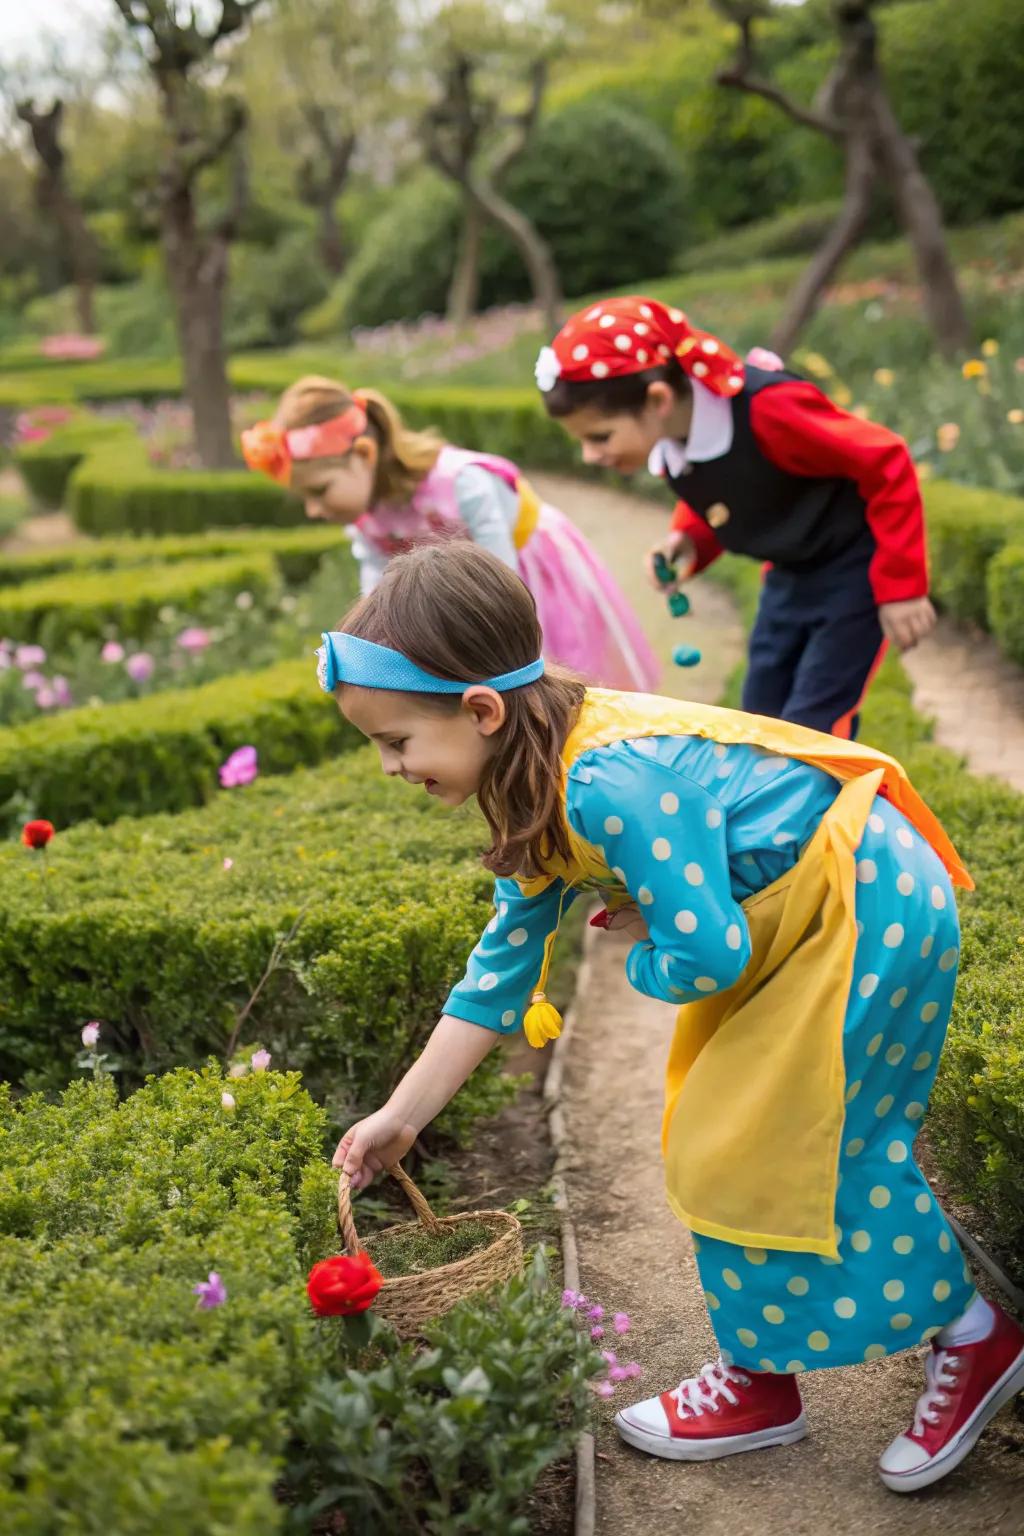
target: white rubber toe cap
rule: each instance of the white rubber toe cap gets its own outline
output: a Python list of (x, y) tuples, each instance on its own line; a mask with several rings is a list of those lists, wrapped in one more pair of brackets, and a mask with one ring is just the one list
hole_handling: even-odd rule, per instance
[(916, 1471), (929, 1461), (928, 1453), (917, 1443), (905, 1435), (901, 1434), (895, 1438), (882, 1454), (879, 1463), (881, 1471), (893, 1474), (906, 1474)]
[(671, 1432), (665, 1410), (659, 1397), (655, 1396), (628, 1407), (617, 1414), (616, 1418), (631, 1427), (655, 1435), (669, 1437)]

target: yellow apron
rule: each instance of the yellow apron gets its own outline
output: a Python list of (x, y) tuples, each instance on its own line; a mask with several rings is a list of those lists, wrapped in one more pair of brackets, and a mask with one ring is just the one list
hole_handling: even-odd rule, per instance
[[(727, 744), (748, 743), (818, 766), (844, 784), (794, 869), (742, 904), (753, 944), (750, 961), (734, 987), (680, 1008), (668, 1063), (662, 1139), (669, 1204), (691, 1230), (740, 1245), (809, 1252), (836, 1259), (834, 1216), (839, 1144), (844, 1115), (843, 1031), (855, 951), (855, 854), (876, 794), (880, 792), (907, 817), (940, 857), (954, 884), (969, 890), (974, 885), (937, 820), (917, 794), (899, 763), (872, 748), (773, 719), (699, 704), (591, 689), (563, 751), (564, 773), (586, 751), (619, 740), (658, 735), (699, 736)], [(571, 860), (547, 860), (543, 876), (520, 883), (525, 894), (536, 894), (559, 875), (568, 886), (615, 881), (598, 849), (570, 832)], [(554, 936), (550, 935), (535, 1005), (547, 1036), (558, 1032), (542, 992)]]

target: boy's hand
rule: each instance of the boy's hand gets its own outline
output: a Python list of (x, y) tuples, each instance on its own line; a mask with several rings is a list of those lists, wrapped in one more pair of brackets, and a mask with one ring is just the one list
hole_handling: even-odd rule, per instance
[(630, 902), (609, 915), (605, 926), (608, 931), (620, 931), (625, 933), (635, 942), (649, 942), (649, 934), (646, 922), (636, 904)]
[(415, 1142), (418, 1133), (415, 1127), (405, 1121), (385, 1106), (350, 1128), (341, 1139), (332, 1160), (332, 1167), (343, 1169), (350, 1175), (350, 1184), (354, 1191), (370, 1185), (375, 1174), (399, 1161)]
[(932, 631), (936, 622), (936, 614), (929, 597), (924, 597), (881, 604), (878, 609), (883, 635), (901, 651), (909, 650)]
[[(697, 561), (697, 552), (693, 542), (687, 534), (679, 530), (671, 530), (663, 539), (649, 549), (645, 557), (645, 569), (650, 583), (657, 591), (666, 596), (677, 590), (680, 584), (692, 574)], [(655, 573), (655, 558), (659, 553), (667, 562), (677, 568), (676, 580), (669, 584), (662, 584)]]

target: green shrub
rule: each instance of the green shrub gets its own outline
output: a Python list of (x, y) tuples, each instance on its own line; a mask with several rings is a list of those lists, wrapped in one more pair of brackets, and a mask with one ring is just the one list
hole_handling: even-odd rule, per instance
[(0, 589), (0, 634), (19, 641), (40, 641), (49, 648), (63, 648), (76, 636), (100, 637), (113, 624), (122, 635), (143, 641), (157, 624), (159, 610), (166, 605), (178, 607), (200, 622), (209, 603), (247, 590), (265, 602), (273, 591), (277, 572), (271, 555), (264, 553), (145, 566), (126, 570), (71, 572)]
[[(889, 657), (873, 684), (863, 710), (861, 737), (896, 757), (942, 822), (973, 875), (977, 890), (957, 895), (963, 938), (952, 1020), (928, 1114), (929, 1137), (952, 1192), (972, 1203), (983, 1217), (993, 1241), (1009, 1255), (1024, 1249), (1024, 946), (1020, 913), (1019, 871), (1024, 860), (1024, 797), (997, 781), (973, 777), (954, 754), (931, 743), (931, 725), (913, 710), (910, 684), (896, 657)], [(737, 596), (745, 622), (751, 623), (758, 599), (759, 576), (755, 563), (726, 557), (711, 569)], [(738, 703), (739, 675), (732, 682), (728, 703)]]
[(301, 522), (303, 515), (299, 501), (267, 477), (246, 471), (221, 471), (165, 470), (149, 466), (137, 442), (101, 446), (78, 466), (69, 483), (68, 509), (80, 530), (93, 535), (195, 533), (205, 528), (244, 525), (291, 525)]
[[(100, 827), (88, 824), (57, 835), (43, 859), (14, 842), (0, 848), (0, 1074), (38, 1086), (58, 1084), (67, 1072), (82, 1024), (92, 1017), (105, 1021), (105, 1040), (131, 1076), (224, 1053), (236, 1019), (264, 975), (276, 947), (290, 934), (244, 1026), (273, 1050), (276, 1060), (307, 1072), (312, 1087), (353, 1111), (378, 1105), (421, 1046), (487, 917), (492, 881), (475, 858), (483, 833), (474, 817), (452, 816), (382, 776), (376, 753), (368, 748), (320, 768), (226, 792), (205, 809)], [(473, 1114), (492, 1107), (489, 1067), (465, 1091)]]
[(60, 507), (63, 503), (68, 480), (74, 470), (94, 447), (100, 443), (134, 438), (134, 431), (127, 422), (106, 421), (83, 414), (82, 419), (56, 429), (43, 441), (25, 444), (15, 451), (14, 458), (23, 478), (37, 501), (46, 507)]
[(249, 743), (258, 749), (261, 773), (278, 774), (320, 760), (358, 740), (333, 703), (317, 690), (311, 658), (284, 662), (263, 671), (234, 674), (195, 688), (167, 691), (132, 701), (72, 709), (0, 731), (0, 813), (7, 827), (28, 807), (63, 828), (90, 817), (106, 824), (119, 817), (180, 810), (206, 802), (218, 792), (218, 766), (235, 748)]
[(816, 250), (836, 220), (842, 205), (840, 200), (833, 199), (816, 204), (787, 209), (720, 234), (698, 245), (686, 247), (674, 264), (675, 270), (685, 274), (706, 275), (772, 259), (807, 255)]
[[(336, 1250), (335, 1180), (325, 1158), (326, 1120), (296, 1077), (268, 1071), (228, 1081), (214, 1068), (159, 1078), (118, 1105), (108, 1081), (75, 1084), (56, 1105), (38, 1097), (17, 1101), (0, 1088), (0, 1443), (0, 1526), (11, 1536), (73, 1530), (77, 1536), (197, 1536), (197, 1532), (257, 1536), (319, 1529), (309, 1505), (314, 1491), (358, 1530), (408, 1531), (411, 1502), (426, 1488), (440, 1508), (430, 1524), (441, 1536), (468, 1530), (522, 1531), (521, 1504), (543, 1466), (568, 1452), (585, 1419), (596, 1354), (553, 1295), (540, 1260), (527, 1278), (462, 1304), (431, 1328), (430, 1351), (420, 1355), (385, 1334), (352, 1372), (343, 1324), (314, 1320), (302, 1284), (310, 1263)], [(222, 1306), (200, 1310), (191, 1289), (215, 1269), (227, 1289)], [(276, 1500), (283, 1479), (290, 1485), (286, 1507)], [(226, 1111), (220, 1097), (229, 1086), (236, 1103)]]
[(1024, 543), (1005, 546), (990, 562), (987, 573), (988, 625), (1005, 655), (1024, 667)]
[(924, 486), (932, 587), (937, 602), (957, 620), (989, 627), (985, 576), (991, 560), (1008, 541), (1024, 537), (1024, 500), (947, 481), (929, 481)]
[(290, 529), (248, 529), (237, 532), (212, 531), (190, 536), (155, 538), (114, 538), (45, 547), (11, 555), (0, 554), (0, 588), (69, 572), (127, 569), (131, 567), (210, 559), (226, 555), (259, 557), (265, 553), (273, 558), (282, 579), (289, 585), (303, 585), (314, 576), (324, 556), (347, 549), (347, 543), (338, 528), (317, 524)]

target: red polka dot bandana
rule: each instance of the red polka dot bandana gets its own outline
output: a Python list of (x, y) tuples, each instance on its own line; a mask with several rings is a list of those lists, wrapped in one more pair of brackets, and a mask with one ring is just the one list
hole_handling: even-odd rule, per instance
[(578, 312), (568, 320), (549, 347), (542, 348), (534, 372), (541, 392), (550, 391), (560, 377), (570, 382), (591, 382), (638, 373), (676, 358), (685, 373), (719, 396), (734, 397), (744, 386), (744, 367), (739, 357), (719, 339), (692, 326), (682, 311), (648, 298), (635, 296), (605, 300)]

